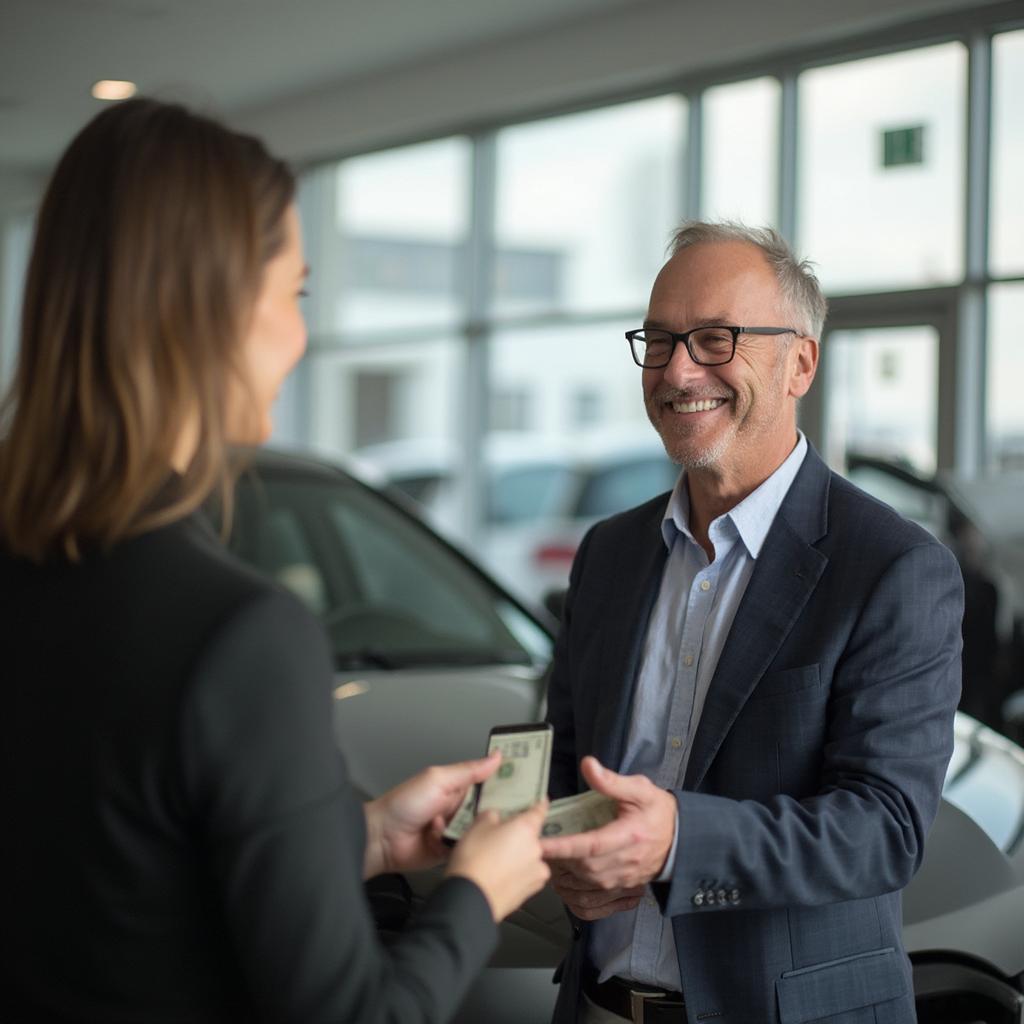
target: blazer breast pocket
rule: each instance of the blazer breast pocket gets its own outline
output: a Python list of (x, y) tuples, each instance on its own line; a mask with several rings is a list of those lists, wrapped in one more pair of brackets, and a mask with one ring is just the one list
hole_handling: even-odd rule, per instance
[(759, 700), (782, 697), (821, 688), (819, 664), (805, 666), (766, 673), (757, 684), (751, 694), (749, 700)]

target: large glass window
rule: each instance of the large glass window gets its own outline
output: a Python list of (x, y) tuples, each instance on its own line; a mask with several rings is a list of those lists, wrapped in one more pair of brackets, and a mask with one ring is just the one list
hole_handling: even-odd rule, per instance
[(801, 76), (799, 86), (799, 233), (801, 250), (818, 264), (823, 285), (833, 293), (884, 290), (955, 283), (963, 273), (964, 141), (966, 50), (957, 42), (810, 70)]
[[(897, 458), (925, 473), (964, 451), (962, 425), (986, 421), (989, 466), (1024, 467), (1024, 422), (1012, 386), (1024, 370), (1011, 329), (1024, 321), (1024, 285), (994, 280), (1024, 276), (1024, 132), (1013, 101), (1024, 92), (1024, 30), (992, 36), (990, 248), (986, 409), (942, 410), (953, 430), (939, 430), (938, 369), (981, 340), (923, 325), (963, 297), (966, 214), (984, 206), (967, 192), (967, 46), (960, 40), (803, 70), (797, 62), (757, 79), (681, 86), (701, 93), (700, 139), (687, 139), (687, 99), (669, 94), (389, 150), (314, 169), (303, 176), (300, 200), (313, 273), (308, 303), (311, 354), (281, 403), (282, 435), (358, 458), (421, 503), (439, 524), (479, 541), (478, 554), (521, 592), (534, 596), (563, 577), (585, 519), (665, 482), (658, 443), (644, 416), (639, 383), (621, 333), (639, 324), (671, 233), (683, 214), (779, 226), (781, 211), (795, 210), (798, 250), (813, 261), (829, 296), (907, 291), (896, 322), (923, 326), (866, 328), (874, 319), (844, 321), (865, 328), (832, 333), (823, 351), (824, 393), (806, 429), (837, 466), (849, 451)], [(798, 73), (795, 134), (795, 175), (782, 153), (782, 76)], [(949, 288), (918, 311), (914, 289)], [(529, 532), (533, 540), (515, 551), (507, 539)], [(685, 197), (699, 194), (699, 209), (684, 211)], [(480, 510), (480, 523), (465, 522), (469, 510)], [(700, 188), (685, 175), (699, 166)], [(623, 464), (604, 465), (614, 449)], [(881, 304), (891, 314), (898, 295)]]
[(714, 220), (732, 219), (756, 226), (775, 225), (777, 221), (777, 181), (780, 85), (776, 78), (766, 77), (710, 88), (703, 95), (702, 217)]
[(645, 304), (654, 276), (664, 258), (666, 242), (680, 211), (681, 157), (685, 124), (685, 103), (679, 96), (664, 97), (516, 126), (499, 132), (497, 146), (495, 293), (497, 310), (505, 313), (626, 309)]
[(1024, 95), (1024, 30), (998, 35), (993, 39), (992, 136), (992, 180), (990, 241), (992, 270), (995, 275), (1024, 274), (1024, 121), (1021, 111), (1021, 99)]
[(623, 333), (638, 324), (638, 319), (501, 330), (490, 341), (491, 392), (515, 389), (531, 396), (531, 415), (518, 432), (491, 430), (486, 447), (491, 494), (506, 511), (511, 505), (510, 490), (520, 493), (515, 515), (493, 514), (481, 533), (479, 552), (496, 576), (525, 598), (539, 600), (549, 590), (566, 586), (572, 557), (587, 525), (600, 516), (635, 505), (666, 489), (674, 475), (658, 436), (647, 420), (642, 397), (641, 371), (633, 364)]
[(435, 503), (440, 521), (453, 525), (457, 520), (457, 496), (452, 485), (459, 457), (456, 440), (461, 429), (459, 397), (464, 381), (464, 348), (457, 340), (449, 338), (430, 341), (417, 339), (395, 344), (355, 347), (315, 353), (311, 366), (311, 389), (312, 433), (318, 447), (352, 456), (379, 479), (410, 479), (418, 482), (408, 485), (426, 504)]
[(928, 474), (936, 469), (938, 358), (938, 334), (933, 326), (918, 326), (841, 330), (829, 333), (824, 343), (826, 399), (826, 458), (833, 467), (844, 469), (851, 454), (886, 457)]
[(992, 286), (989, 293), (987, 399), (986, 405), (990, 466), (999, 472), (1024, 470), (1024, 403), (1021, 399), (1021, 382), (1024, 378), (1024, 345), (1020, 342), (1024, 329), (1024, 283)]
[(530, 396), (531, 416), (518, 426), (522, 432), (576, 439), (590, 432), (603, 432), (614, 426), (646, 423), (641, 393), (639, 369), (632, 362), (624, 332), (638, 323), (622, 320), (583, 325), (555, 325), (543, 328), (499, 331), (493, 338), (490, 351), (491, 385), (493, 392), (515, 390)]
[[(337, 166), (335, 281), (324, 282), (335, 294), (333, 327), (344, 332), (453, 323), (460, 314), (459, 297), (465, 266), (464, 246), (469, 218), (470, 147), (467, 139), (449, 138), (347, 160)], [(319, 274), (311, 282), (312, 287), (320, 287)]]

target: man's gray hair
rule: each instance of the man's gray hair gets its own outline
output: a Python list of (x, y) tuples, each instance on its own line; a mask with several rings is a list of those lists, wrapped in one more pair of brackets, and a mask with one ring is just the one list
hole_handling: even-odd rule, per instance
[(820, 340), (827, 311), (827, 302), (810, 262), (798, 259), (784, 238), (771, 228), (752, 228), (735, 221), (712, 222), (688, 221), (675, 231), (669, 244), (669, 256), (674, 256), (684, 249), (703, 242), (744, 242), (755, 246), (762, 251), (777, 278), (784, 300), (797, 321), (791, 325), (807, 336)]

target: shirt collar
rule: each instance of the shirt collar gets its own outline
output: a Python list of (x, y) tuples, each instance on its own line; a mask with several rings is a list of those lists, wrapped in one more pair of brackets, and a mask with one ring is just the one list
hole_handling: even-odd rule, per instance
[[(753, 559), (758, 557), (772, 523), (807, 453), (808, 444), (804, 435), (798, 431), (798, 441), (790, 455), (758, 488), (720, 518), (730, 520)], [(687, 474), (682, 472), (670, 496), (662, 523), (662, 536), (669, 551), (679, 533), (696, 543), (689, 526), (689, 500)]]

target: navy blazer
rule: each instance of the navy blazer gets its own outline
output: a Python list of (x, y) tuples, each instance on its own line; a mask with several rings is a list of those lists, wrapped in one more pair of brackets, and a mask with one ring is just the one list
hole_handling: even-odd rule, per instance
[[(741, 1024), (841, 1019), (843, 1024), (911, 1022), (915, 1020), (910, 964), (901, 942), (901, 892), (921, 862), (925, 838), (934, 819), (953, 742), (953, 720), (959, 693), (963, 580), (954, 557), (934, 537), (830, 471), (811, 448), (770, 529), (711, 682), (678, 801), (679, 842), (672, 878), (652, 888), (673, 925), (688, 1020)], [(667, 556), (660, 528), (668, 495), (594, 526), (576, 556), (549, 686), (548, 715), (556, 731), (550, 793), (560, 797), (581, 789), (578, 760), (591, 753), (613, 769), (621, 764), (642, 643)], [(563, 970), (555, 1021), (575, 1022), (588, 926), (578, 923)]]

